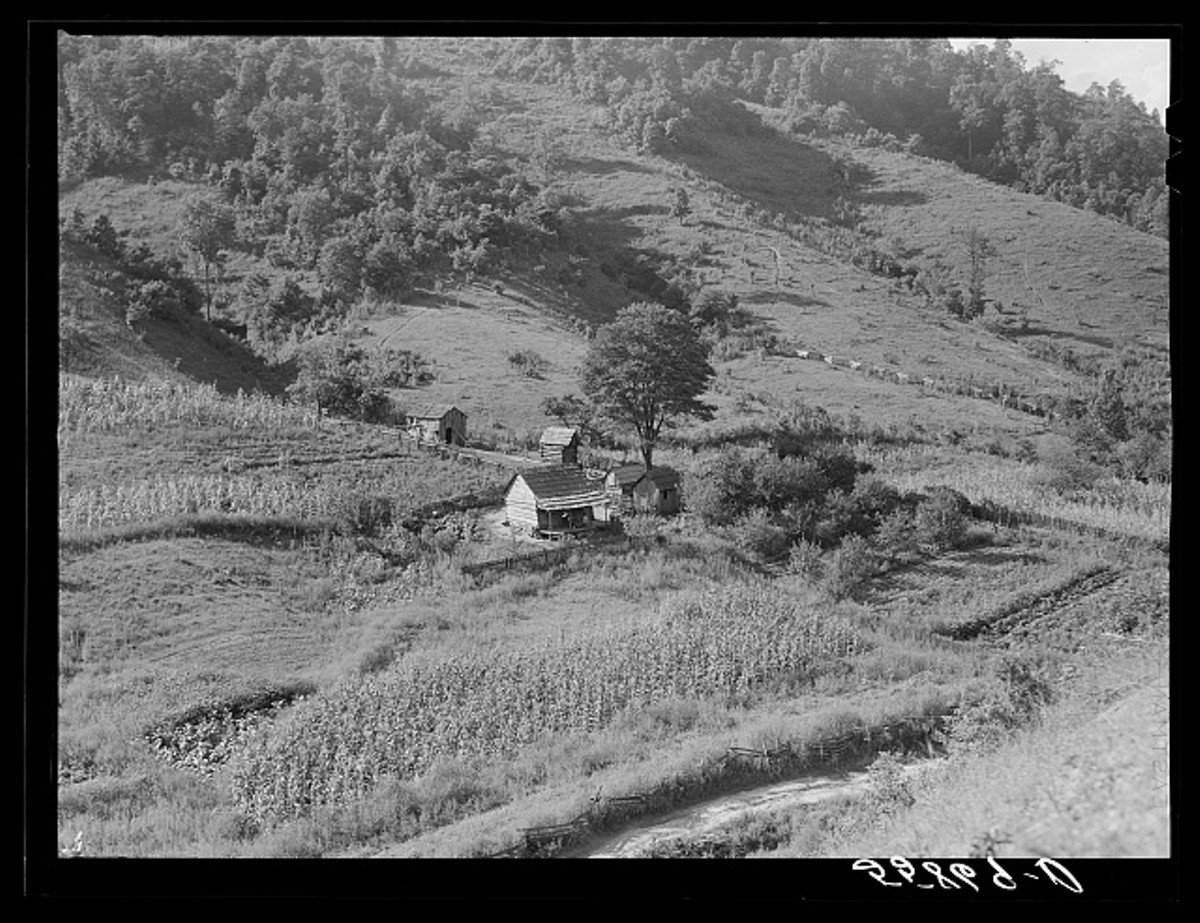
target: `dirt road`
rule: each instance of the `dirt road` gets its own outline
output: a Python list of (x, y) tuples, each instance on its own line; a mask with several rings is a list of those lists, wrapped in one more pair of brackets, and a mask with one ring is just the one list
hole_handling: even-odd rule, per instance
[[(722, 797), (628, 828), (617, 834), (561, 852), (562, 858), (641, 858), (655, 845), (677, 837), (694, 837), (715, 832), (742, 818), (846, 796), (857, 796), (864, 793), (869, 783), (868, 772), (862, 771), (827, 775), (774, 784)], [(904, 774), (910, 775), (940, 764), (941, 760), (926, 760), (903, 767)]]

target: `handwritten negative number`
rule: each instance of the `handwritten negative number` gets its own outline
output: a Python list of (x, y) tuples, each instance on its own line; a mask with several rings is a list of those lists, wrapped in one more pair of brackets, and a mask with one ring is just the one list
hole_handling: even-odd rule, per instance
[[(887, 881), (888, 869), (874, 859), (858, 858), (853, 864), (852, 869), (865, 871), (880, 884), (889, 887), (900, 887), (906, 883), (925, 889), (939, 888), (944, 889), (961, 889), (960, 881), (978, 894), (980, 889), (975, 880), (976, 872), (969, 864), (955, 862), (949, 865), (949, 878), (943, 871), (939, 863), (927, 860), (921, 862), (921, 869), (933, 878), (934, 883), (916, 881), (917, 870), (911, 861), (903, 857), (894, 856), (887, 860), (903, 881)], [(1050, 883), (1063, 887), (1074, 893), (1083, 893), (1083, 887), (1070, 871), (1055, 860), (1043, 858), (1037, 861), (1036, 866)], [(999, 863), (994, 857), (988, 855), (986, 859), (992, 868), (992, 884), (1001, 890), (1011, 891), (1017, 889), (1017, 882)]]

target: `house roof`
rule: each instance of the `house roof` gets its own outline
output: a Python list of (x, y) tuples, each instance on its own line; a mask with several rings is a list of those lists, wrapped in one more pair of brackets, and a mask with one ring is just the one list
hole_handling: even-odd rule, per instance
[(602, 479), (590, 478), (582, 469), (572, 466), (547, 466), (530, 468), (517, 473), (509, 483), (509, 489), (518, 478), (523, 479), (535, 496), (538, 508), (555, 510), (595, 505), (606, 502)]
[(664, 466), (657, 466), (648, 470), (640, 480), (648, 480), (661, 490), (677, 487), (681, 480), (681, 475), (674, 469)]
[(619, 466), (612, 469), (609, 473), (616, 485), (622, 488), (630, 487), (640, 479), (646, 471), (644, 465), (635, 463)]
[(453, 405), (449, 404), (438, 404), (432, 403), (414, 407), (408, 411), (407, 416), (416, 419), (441, 419), (452, 411), (463, 412)]
[(565, 446), (569, 445), (578, 438), (577, 430), (569, 427), (555, 426), (545, 428), (540, 440), (541, 445), (561, 446)]
[(637, 463), (620, 466), (611, 470), (610, 474), (617, 485), (623, 489), (630, 488), (645, 478), (651, 480), (660, 490), (678, 486), (682, 476), (675, 470), (665, 466), (656, 466), (646, 470), (643, 465)]

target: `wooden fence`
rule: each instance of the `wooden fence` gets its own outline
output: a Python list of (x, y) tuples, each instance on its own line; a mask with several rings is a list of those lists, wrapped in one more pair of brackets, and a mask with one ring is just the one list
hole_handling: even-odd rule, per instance
[(1007, 527), (1032, 526), (1085, 535), (1147, 548), (1166, 553), (1170, 551), (1169, 537), (1157, 539), (1116, 531), (1099, 526), (1080, 523), (1067, 518), (1034, 512), (1025, 512), (1014, 510), (990, 500), (986, 500), (979, 504), (972, 504), (970, 514), (972, 518)]
[(1056, 417), (1055, 412), (1047, 405), (1048, 399), (1040, 395), (1029, 396), (1020, 393), (1014, 388), (1004, 383), (985, 382), (979, 383), (972, 379), (960, 379), (932, 378), (867, 364), (861, 361), (829, 355), (815, 349), (800, 349), (785, 355), (802, 359), (822, 361), (831, 366), (857, 371), (866, 376), (898, 384), (920, 386), (923, 390), (968, 397), (999, 403), (1006, 408), (1050, 420)]
[[(786, 745), (771, 750), (732, 746), (708, 768), (712, 780), (729, 776), (731, 765), (742, 773), (774, 778), (811, 769), (837, 768), (851, 758), (862, 757), (897, 744), (923, 742), (930, 756), (934, 755), (933, 734), (942, 725), (945, 715), (933, 715), (856, 729), (797, 747)], [(682, 807), (676, 795), (678, 787), (666, 782), (659, 790), (613, 797), (602, 796), (599, 791), (589, 801), (588, 807), (571, 821), (518, 829), (519, 841), (504, 849), (486, 854), (483, 858), (526, 858), (542, 856), (638, 815)]]
[(462, 565), (461, 572), (468, 575), (475, 576), (492, 570), (510, 570), (518, 567), (531, 565), (543, 566), (564, 561), (577, 546), (572, 544), (558, 547), (542, 549), (524, 554), (513, 555), (485, 561)]

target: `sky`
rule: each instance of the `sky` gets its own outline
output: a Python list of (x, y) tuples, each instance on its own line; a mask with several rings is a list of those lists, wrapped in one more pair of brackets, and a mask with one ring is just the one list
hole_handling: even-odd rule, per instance
[[(1062, 39), (1016, 38), (1011, 40), (1013, 49), (1021, 53), (1028, 67), (1034, 67), (1042, 60), (1057, 60), (1062, 62), (1055, 68), (1068, 90), (1082, 93), (1094, 82), (1106, 86), (1114, 79), (1119, 80), (1131, 97), (1146, 105), (1148, 111), (1157, 109), (1161, 120), (1170, 99), (1169, 78), (1170, 41), (1166, 39), (1123, 38), (1119, 39)], [(950, 39), (956, 49), (963, 49), (974, 42), (990, 46), (993, 39)]]

